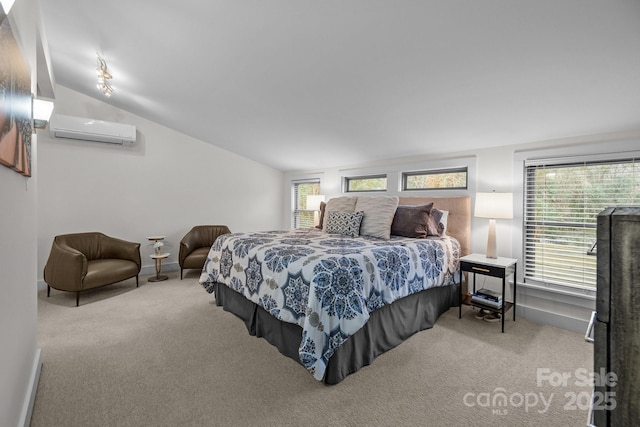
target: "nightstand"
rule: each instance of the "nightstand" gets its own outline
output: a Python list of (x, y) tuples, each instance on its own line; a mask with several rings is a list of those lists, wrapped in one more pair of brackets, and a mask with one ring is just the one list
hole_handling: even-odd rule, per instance
[[(515, 259), (500, 257), (494, 259), (488, 258), (482, 254), (471, 254), (460, 258), (460, 284), (461, 282), (459, 297), (460, 297), (459, 318), (461, 318), (463, 301), (462, 288), (463, 272), (473, 273), (473, 291), (475, 294), (476, 288), (476, 274), (480, 274), (502, 279), (502, 289), (501, 294), (503, 298), (503, 302), (500, 308), (491, 307), (471, 301), (470, 304), (490, 311), (501, 313), (502, 333), (504, 333), (504, 326), (505, 314), (509, 309), (513, 309), (513, 319), (515, 322), (516, 316), (516, 282), (517, 260)], [(506, 278), (513, 274), (513, 302), (506, 301), (505, 296)]]

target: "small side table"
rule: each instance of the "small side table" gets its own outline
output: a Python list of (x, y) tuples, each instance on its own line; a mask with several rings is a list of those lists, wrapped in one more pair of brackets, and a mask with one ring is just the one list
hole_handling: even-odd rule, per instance
[(170, 253), (162, 253), (160, 254), (150, 254), (150, 258), (154, 259), (155, 263), (156, 272), (156, 276), (148, 279), (149, 282), (155, 282), (167, 280), (169, 276), (160, 275), (161, 272), (162, 260), (169, 257)]
[[(505, 312), (511, 308), (513, 311), (513, 320), (516, 321), (516, 283), (517, 259), (499, 257), (495, 259), (489, 258), (481, 254), (471, 254), (460, 258), (460, 293), (459, 318), (461, 318), (463, 297), (462, 292), (462, 288), (463, 272), (469, 272), (473, 273), (473, 291), (475, 294), (476, 288), (476, 283), (475, 276), (478, 274), (500, 278), (502, 279), (502, 287), (501, 294), (503, 298), (503, 303), (499, 309), (473, 303), (472, 304), (501, 314), (502, 332), (504, 334), (504, 328)], [(513, 301), (509, 302), (505, 300), (506, 277), (513, 275)]]

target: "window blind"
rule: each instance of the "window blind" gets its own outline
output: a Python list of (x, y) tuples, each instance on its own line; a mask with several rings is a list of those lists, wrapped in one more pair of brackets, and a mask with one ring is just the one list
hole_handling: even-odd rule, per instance
[(640, 205), (640, 167), (636, 158), (599, 161), (595, 160), (572, 163), (551, 160), (546, 163), (542, 161), (525, 162), (524, 217), (524, 279), (528, 280), (561, 285), (594, 287), (596, 283), (596, 257), (586, 254), (596, 240), (597, 215), (608, 206)]
[(307, 210), (307, 195), (320, 195), (320, 179), (314, 179), (312, 180), (301, 180), (292, 182), (293, 199), (292, 222), (292, 228), (308, 228), (314, 226), (314, 210)]

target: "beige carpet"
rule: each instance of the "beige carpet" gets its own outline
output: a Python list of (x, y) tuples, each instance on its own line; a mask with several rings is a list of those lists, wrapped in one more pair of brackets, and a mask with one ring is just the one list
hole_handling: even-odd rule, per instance
[[(180, 282), (177, 272), (169, 272), (170, 280), (153, 284), (141, 277), (139, 289), (132, 280), (81, 295), (81, 307), (75, 308), (75, 295), (53, 290), (49, 299), (44, 291), (39, 294), (39, 345), (42, 349), (43, 364), (31, 426), (279, 426), (325, 425), (354, 426), (374, 425), (385, 426), (584, 426), (586, 422), (585, 396), (591, 391), (576, 382), (580, 367), (592, 372), (592, 348), (579, 334), (522, 320), (506, 322), (506, 333), (500, 334), (500, 326), (475, 319), (473, 309), (465, 307), (460, 321), (455, 307), (443, 315), (433, 329), (419, 333), (336, 386), (327, 386), (314, 380), (304, 368), (282, 355), (265, 341), (248, 335), (240, 320), (211, 303), (212, 299), (197, 282), (197, 271), (192, 271)], [(544, 378), (537, 382), (538, 367), (551, 375), (571, 375), (564, 385), (553, 386)]]

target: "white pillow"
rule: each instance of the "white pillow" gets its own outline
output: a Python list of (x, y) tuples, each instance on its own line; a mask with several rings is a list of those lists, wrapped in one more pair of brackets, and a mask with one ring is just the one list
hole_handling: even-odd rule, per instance
[(399, 198), (396, 196), (377, 196), (369, 197), (363, 196), (357, 198), (357, 202), (355, 208), (356, 211), (363, 211), (364, 215), (360, 229), (360, 235), (375, 237), (383, 239), (390, 239), (391, 226), (398, 204)]
[(443, 230), (441, 234), (442, 236), (446, 235), (447, 229), (447, 223), (449, 211), (441, 210), (442, 214), (442, 216), (440, 220), (440, 222), (443, 226)]
[(326, 227), (329, 212), (342, 212), (351, 213), (355, 212), (357, 197), (346, 197), (342, 197), (332, 198), (327, 201), (325, 208), (325, 212), (323, 220), (323, 231)]

